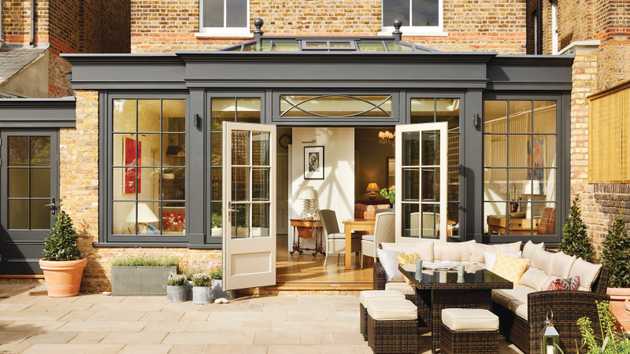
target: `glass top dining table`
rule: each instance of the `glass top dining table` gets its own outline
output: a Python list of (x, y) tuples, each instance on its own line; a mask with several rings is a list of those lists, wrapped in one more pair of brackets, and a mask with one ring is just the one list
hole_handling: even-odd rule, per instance
[(413, 270), (403, 266), (399, 266), (400, 273), (408, 280), (409, 284), (418, 289), (451, 289), (455, 290), (460, 289), (509, 289), (513, 288), (513, 283), (486, 269), (476, 269), (464, 271), (461, 277), (455, 270), (423, 270), (422, 275), (419, 279), (416, 279), (415, 265)]

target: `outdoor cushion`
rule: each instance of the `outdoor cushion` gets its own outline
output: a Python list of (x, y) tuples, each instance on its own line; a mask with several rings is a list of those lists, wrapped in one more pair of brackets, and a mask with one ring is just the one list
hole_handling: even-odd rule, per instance
[(559, 252), (554, 254), (551, 260), (551, 267), (547, 275), (552, 275), (556, 277), (565, 278), (569, 276), (571, 268), (577, 257), (567, 255), (562, 252)]
[(520, 305), (515, 309), (514, 313), (518, 316), (527, 321), (528, 319), (528, 307), (527, 303), (525, 303)]
[(553, 291), (577, 291), (580, 283), (580, 276), (575, 276), (564, 279), (565, 278), (557, 278), (553, 279), (546, 290)]
[(527, 271), (523, 275), (519, 281), (519, 284), (526, 286), (539, 291), (546, 290), (552, 278), (547, 275), (544, 271), (534, 267), (529, 267)]
[(498, 289), (492, 291), (492, 300), (497, 303), (505, 307), (527, 321), (527, 295), (537, 290), (521, 285), (517, 285), (512, 289)]
[[(484, 268), (488, 270), (492, 270), (493, 269), (496, 262), (497, 253), (491, 252), (485, 252), (484, 255)], [(516, 258), (520, 258), (521, 257), (521, 253), (520, 252), (512, 253), (503, 253), (501, 252), (502, 255)]]
[(397, 258), (399, 252), (394, 249), (377, 249), (377, 255), (380, 262), (383, 267), (388, 281), (403, 281), (403, 277), (398, 269), (399, 263)]
[(420, 258), (420, 256), (416, 253), (402, 253), (402, 252), (398, 254), (398, 261), (400, 265), (415, 264)]
[(492, 271), (498, 275), (512, 282), (517, 283), (520, 279), (523, 274), (527, 269), (529, 264), (529, 260), (521, 258), (506, 256), (498, 253), (497, 259)]
[(387, 282), (385, 286), (385, 290), (397, 291), (403, 294), (404, 295), (415, 295), (415, 290), (412, 286), (405, 282)]
[(513, 254), (520, 253), (520, 247), (521, 241), (513, 243), (491, 245), (476, 243), (470, 245), (470, 250), (469, 248), (470, 256), (469, 255), (470, 261), (474, 262), (485, 263), (484, 253), (494, 253)]
[(533, 256), (534, 257), (530, 258), (532, 262), (532, 266), (533, 266), (544, 271), (547, 275), (551, 275), (552, 259), (554, 254), (543, 249), (537, 249), (533, 252)]
[(380, 246), (384, 249), (392, 249), (404, 253), (417, 253), (423, 261), (433, 261), (434, 255), (434, 248), (432, 240), (417, 240), (413, 242), (389, 243), (382, 242)]
[(475, 241), (459, 242), (450, 242), (434, 241), (434, 259), (437, 261), (468, 261), (470, 258), (470, 249), (471, 245), (475, 243)]
[(496, 315), (489, 311), (484, 309), (447, 308), (442, 310), (441, 316), (443, 324), (450, 329), (454, 331), (489, 331), (498, 330), (499, 326), (499, 319)]
[(586, 291), (591, 291), (593, 283), (597, 277), (602, 267), (602, 264), (594, 264), (586, 261), (578, 257), (573, 264), (569, 273), (569, 276), (580, 276), (580, 284), (577, 290)]
[(394, 302), (387, 302), (369, 301), (367, 309), (369, 315), (375, 320), (381, 321), (394, 320), (417, 320), (417, 308), (411, 301), (405, 300), (397, 300)]
[(539, 243), (534, 243), (530, 240), (525, 244), (523, 248), (522, 255), (523, 258), (532, 259), (537, 249), (543, 249), (544, 251), (544, 244), (543, 242)]
[(404, 295), (398, 291), (388, 290), (366, 290), (360, 292), (359, 299), (361, 304), (366, 305), (366, 300), (370, 299), (383, 298), (394, 298), (402, 300), (404, 299)]

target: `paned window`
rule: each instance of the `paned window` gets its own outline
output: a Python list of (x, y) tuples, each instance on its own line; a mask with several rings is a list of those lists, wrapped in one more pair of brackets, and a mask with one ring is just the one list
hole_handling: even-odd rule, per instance
[(240, 34), (245, 35), (249, 34), (248, 26), (248, 0), (201, 0), (200, 19), (200, 28), (202, 33), (215, 34)]
[(403, 26), (402, 30), (403, 34), (421, 34), (425, 32), (428, 34), (442, 31), (442, 11), (443, 9), (442, 0), (382, 0), (382, 20), (383, 32), (390, 33), (393, 29), (393, 24), (395, 20), (400, 20)]

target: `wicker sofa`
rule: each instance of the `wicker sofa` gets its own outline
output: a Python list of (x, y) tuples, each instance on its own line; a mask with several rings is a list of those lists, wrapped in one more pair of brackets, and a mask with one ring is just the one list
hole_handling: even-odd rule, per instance
[[(608, 281), (608, 270), (602, 267), (593, 281), (589, 292), (585, 289), (574, 291), (541, 291), (533, 289), (528, 289), (516, 283), (514, 290), (500, 292), (494, 290), (492, 311), (500, 317), (500, 332), (508, 340), (516, 345), (524, 352), (530, 354), (542, 354), (541, 342), (546, 320), (548, 314), (553, 313), (553, 322), (560, 335), (560, 343), (565, 353), (575, 353), (581, 341), (576, 323), (578, 318), (586, 316), (597, 326), (596, 302), (608, 299), (606, 292)], [(373, 285), (375, 289), (385, 289), (387, 282), (387, 273), (378, 258), (374, 263), (373, 276)], [(505, 299), (510, 296), (520, 297), (524, 301), (516, 304)], [(419, 315), (422, 316), (422, 306), (418, 306)], [(595, 333), (599, 333), (598, 328)]]

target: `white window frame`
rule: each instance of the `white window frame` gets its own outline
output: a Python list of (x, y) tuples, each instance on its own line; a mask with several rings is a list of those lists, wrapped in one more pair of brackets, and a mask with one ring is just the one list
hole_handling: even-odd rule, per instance
[(248, 38), (253, 36), (249, 29), (250, 17), (250, 0), (247, 0), (246, 13), (246, 27), (226, 27), (227, 15), (227, 0), (223, 0), (224, 5), (223, 8), (224, 11), (223, 18), (224, 27), (204, 27), (204, 17), (203, 19), (204, 11), (203, 6), (204, 2), (203, 0), (199, 0), (199, 31), (196, 35), (196, 37), (246, 37)]
[[(416, 36), (447, 36), (448, 32), (444, 32), (443, 26), (444, 0), (438, 0), (438, 26), (402, 26), (401, 31), (403, 35)], [(388, 24), (382, 23), (382, 30), (377, 34), (384, 36), (391, 36), (394, 29), (393, 24)], [(412, 0), (409, 0), (409, 15), (410, 23), (413, 23), (413, 6)], [(384, 5), (385, 0), (381, 0), (381, 21), (383, 21)]]

